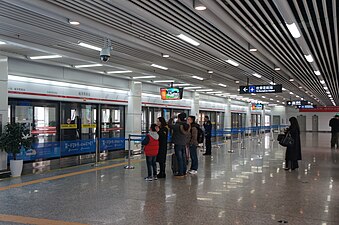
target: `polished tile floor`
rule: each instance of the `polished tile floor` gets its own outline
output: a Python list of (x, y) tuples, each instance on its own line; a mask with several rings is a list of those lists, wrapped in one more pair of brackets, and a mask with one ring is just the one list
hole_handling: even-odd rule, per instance
[[(233, 142), (234, 153), (229, 153), (229, 143), (214, 146), (212, 156), (199, 156), (199, 169), (197, 175), (189, 175), (183, 179), (173, 178), (170, 169), (170, 158), (168, 156), (167, 179), (145, 182), (146, 168), (145, 161), (138, 159), (133, 163), (135, 170), (124, 170), (121, 161), (112, 161), (95, 168), (87, 165), (36, 175), (24, 176), (18, 179), (9, 179), (0, 181), (0, 224), (21, 224), (14, 219), (2, 219), (10, 215), (58, 221), (54, 224), (166, 224), (174, 225), (181, 224), (251, 224), (256, 225), (288, 223), (294, 225), (339, 225), (339, 151), (329, 149), (330, 134), (302, 133), (302, 149), (303, 157), (299, 170), (290, 172), (283, 170), (284, 148), (279, 146), (276, 141), (272, 142), (269, 134), (263, 137), (260, 144), (257, 139), (246, 138), (243, 145)], [(45, 224), (28, 219), (28, 224)]]

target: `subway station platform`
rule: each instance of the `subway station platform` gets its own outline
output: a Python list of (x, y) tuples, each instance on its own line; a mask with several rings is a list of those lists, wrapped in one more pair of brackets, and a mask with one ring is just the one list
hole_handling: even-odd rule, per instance
[(167, 178), (149, 182), (143, 181), (146, 174), (146, 164), (143, 157), (132, 159), (135, 169), (127, 170), (122, 167), (127, 163), (123, 160), (113, 160), (96, 167), (86, 165), (48, 172), (43, 174), (29, 175), (14, 179), (5, 179), (0, 182), (0, 224), (75, 224), (173, 224), (257, 224), (332, 225), (339, 224), (339, 151), (329, 149), (330, 133), (303, 133), (301, 137), (303, 160), (299, 163), (300, 169), (293, 171), (283, 170), (284, 149), (267, 134), (258, 144), (258, 139), (245, 138), (243, 150), (239, 143), (233, 142), (234, 153), (229, 153), (229, 142), (218, 146), (214, 145), (212, 156), (204, 156), (199, 152), (199, 167), (197, 175), (190, 175), (179, 179), (172, 176), (169, 156), (167, 166)]

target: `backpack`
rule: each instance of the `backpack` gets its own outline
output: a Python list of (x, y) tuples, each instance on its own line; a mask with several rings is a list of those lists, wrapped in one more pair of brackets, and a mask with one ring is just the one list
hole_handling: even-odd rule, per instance
[(204, 132), (198, 124), (197, 123), (195, 127), (197, 128), (198, 134), (197, 136), (197, 140), (199, 144), (204, 142)]

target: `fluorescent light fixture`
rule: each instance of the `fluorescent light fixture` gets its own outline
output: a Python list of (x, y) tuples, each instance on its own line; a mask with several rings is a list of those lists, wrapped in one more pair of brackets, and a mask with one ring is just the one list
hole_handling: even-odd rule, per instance
[(203, 87), (197, 86), (195, 87), (186, 87), (185, 89), (189, 90), (192, 89), (201, 89)]
[(295, 80), (293, 78), (289, 78), (289, 81), (292, 82)]
[(261, 97), (265, 99), (267, 97), (263, 96)]
[(152, 82), (156, 83), (172, 83), (175, 81), (173, 80), (157, 80)]
[(33, 60), (46, 59), (63, 58), (62, 57), (61, 55), (47, 55), (43, 56), (30, 56), (29, 58)]
[(279, 67), (275, 67), (274, 70), (276, 71), (280, 71), (282, 69)]
[(251, 93), (251, 95), (255, 96), (256, 94), (255, 93)]
[(204, 80), (204, 78), (197, 76), (196, 77), (195, 75), (191, 77), (198, 80), (202, 80), (200, 81)]
[(280, 103), (280, 101), (278, 99), (276, 102)]
[(80, 46), (94, 50), (100, 51), (103, 49), (86, 43), (80, 42), (77, 44), (80, 45)]
[(294, 93), (292, 92), (288, 93), (292, 95)]
[(173, 86), (178, 87), (182, 87), (191, 86), (191, 84), (184, 83), (182, 84), (173, 84)]
[(220, 83), (218, 85), (223, 87), (227, 87), (227, 85)]
[(152, 67), (158, 68), (164, 70), (168, 70), (168, 68), (166, 67), (155, 64), (151, 64)]
[(327, 90), (326, 94), (330, 94), (329, 90), (328, 92)]
[(235, 83), (238, 84), (241, 82), (238, 80), (236, 80)]
[(286, 88), (282, 88), (283, 91), (286, 91)]
[(201, 44), (199, 43), (198, 42), (183, 34), (179, 34), (178, 36), (177, 34), (177, 37), (195, 46), (199, 46)]
[(252, 74), (252, 75), (258, 78), (262, 78), (260, 77), (262, 76), (256, 73)]
[(107, 71), (107, 74), (117, 74), (130, 73), (134, 71), (127, 70), (125, 71)]
[(315, 75), (320, 76), (321, 75), (320, 71), (316, 70), (315, 72), (314, 70)]
[(214, 90), (212, 89), (200, 89), (195, 91), (199, 92), (209, 92)]
[(256, 48), (252, 47), (248, 50), (251, 52), (256, 52), (258, 50)]
[(0, 45), (5, 45), (6, 43), (7, 42), (0, 41)]
[(210, 74), (212, 74), (214, 72), (211, 70), (206, 71)]
[(75, 25), (80, 25), (80, 22), (73, 20), (70, 19), (68, 20), (69, 24), (73, 25), (77, 26)]
[(134, 81), (134, 84), (139, 84), (143, 82), (138, 81)]
[(297, 95), (296, 95), (297, 98), (301, 97)]
[(207, 94), (221, 94), (223, 92), (219, 91), (214, 91), (216, 92), (207, 92)]
[(270, 98), (270, 101), (273, 101), (275, 99)]
[(332, 97), (333, 96), (329, 94), (328, 97)]
[(133, 77), (133, 79), (146, 79), (155, 78), (156, 76), (151, 75), (149, 76), (143, 76)]
[(239, 63), (236, 62), (230, 59), (226, 60), (226, 62), (232, 65), (237, 67), (238, 65), (239, 67)]
[(328, 90), (328, 87), (324, 86), (326, 87), (322, 87), (326, 90)]
[(301, 89), (304, 87), (300, 86), (297, 88)]
[(201, 11), (206, 10), (206, 6), (202, 4), (199, 0), (193, 0), (194, 8), (199, 11)]
[(73, 67), (77, 68), (81, 68), (96, 67), (100, 67), (104, 65), (100, 64), (87, 64), (85, 65), (76, 65)]
[(169, 58), (171, 56), (168, 54), (162, 54), (162, 57), (165, 58)]
[(322, 84), (325, 84), (325, 81), (324, 80), (320, 80), (321, 85)]
[(309, 62), (313, 62), (314, 61), (312, 55), (308, 54), (310, 55), (304, 55), (307, 61)]
[(285, 102), (282, 102), (282, 104), (285, 104)]
[(291, 23), (293, 24), (286, 24), (286, 25), (289, 30), (291, 34), (294, 38), (299, 38), (301, 35), (295, 23)]

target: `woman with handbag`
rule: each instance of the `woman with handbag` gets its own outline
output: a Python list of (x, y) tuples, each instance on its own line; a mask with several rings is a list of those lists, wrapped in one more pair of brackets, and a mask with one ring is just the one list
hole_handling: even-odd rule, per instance
[(298, 122), (296, 118), (292, 116), (289, 120), (291, 125), (287, 128), (286, 132), (286, 136), (289, 132), (289, 134), (293, 140), (293, 142), (289, 145), (287, 145), (285, 159), (285, 170), (294, 170), (300, 167), (298, 165), (298, 160), (302, 160), (301, 151), (300, 132), (300, 130)]

